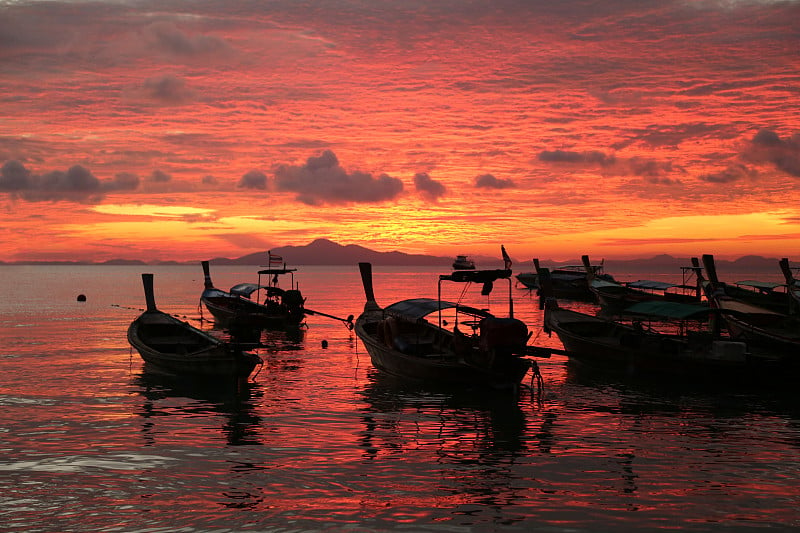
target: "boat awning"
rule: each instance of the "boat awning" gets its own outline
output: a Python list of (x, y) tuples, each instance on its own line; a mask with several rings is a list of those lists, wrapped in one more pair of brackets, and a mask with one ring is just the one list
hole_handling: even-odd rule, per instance
[(231, 287), (230, 292), (232, 294), (247, 297), (249, 298), (251, 294), (259, 289), (259, 285), (252, 283), (242, 283)]
[(599, 289), (612, 289), (623, 290), (624, 286), (620, 285), (619, 283), (607, 281), (608, 280), (598, 279), (596, 278), (591, 280), (591, 287)]
[(629, 287), (638, 289), (649, 290), (656, 290), (665, 291), (671, 288), (678, 287), (678, 285), (671, 283), (652, 280), (638, 280), (625, 284)]
[(646, 301), (637, 303), (625, 309), (626, 313), (636, 314), (662, 318), (675, 319), (697, 319), (702, 318), (713, 311), (708, 306), (695, 304), (690, 304), (666, 301)]
[(746, 286), (758, 289), (766, 292), (773, 291), (775, 288), (784, 286), (786, 284), (780, 283), (759, 281), (755, 280), (744, 280), (740, 281), (736, 281), (736, 285), (742, 286)]
[(495, 281), (499, 279), (510, 279), (512, 272), (510, 269), (500, 269), (496, 270), (482, 270), (456, 271), (451, 274), (444, 275), (440, 275), (439, 279), (443, 281), (484, 283)]
[(272, 269), (261, 270), (257, 272), (260, 275), (281, 275), (286, 274), (297, 271), (297, 269), (281, 268), (274, 268)]
[(397, 302), (386, 307), (384, 311), (389, 314), (402, 316), (408, 319), (415, 320), (422, 318), (441, 309), (448, 309), (457, 308), (458, 311), (478, 316), (488, 317), (492, 316), (490, 313), (476, 308), (459, 305), (455, 303), (428, 298), (417, 298)]

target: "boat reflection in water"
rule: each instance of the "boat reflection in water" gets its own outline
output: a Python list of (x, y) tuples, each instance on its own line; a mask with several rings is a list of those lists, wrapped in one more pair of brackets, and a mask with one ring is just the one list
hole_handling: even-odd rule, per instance
[[(367, 406), (362, 417), (366, 430), (360, 442), (364, 449), (364, 457), (371, 459), (387, 453), (403, 453), (427, 443), (442, 457), (469, 460), (479, 457), (490, 463), (493, 457), (503, 462), (534, 451), (549, 453), (554, 441), (552, 430), (556, 415), (548, 410), (541, 410), (527, 397), (513, 398), (505, 395), (489, 394), (483, 395), (453, 388), (421, 389), (406, 381), (372, 369), (367, 376), (368, 382), (363, 391), (363, 398)], [(527, 412), (534, 412), (541, 421), (534, 440), (530, 438), (531, 430)]]
[(499, 394), (479, 394), (451, 388), (421, 389), (405, 380), (371, 369), (363, 393), (365, 408), (361, 418), (364, 428), (359, 444), (363, 449), (362, 456), (365, 466), (372, 464), (378, 476), (389, 464), (400, 463), (406, 475), (385, 482), (394, 485), (399, 494), (406, 493), (408, 498), (435, 499), (445, 521), (460, 515), (469, 524), (493, 522), (492, 516), (504, 515), (509, 524), (525, 519), (508, 512), (508, 506), (530, 499), (533, 488), (520, 481), (520, 475), (534, 457), (550, 454), (555, 444), (554, 428), (557, 416), (555, 410), (543, 410), (524, 397), (517, 400)]
[(262, 419), (255, 413), (255, 406), (264, 394), (260, 385), (246, 380), (223, 380), (212, 378), (187, 380), (183, 377), (162, 373), (144, 364), (142, 373), (133, 377), (133, 383), (145, 400), (137, 414), (142, 418), (141, 431), (146, 445), (155, 445), (160, 435), (172, 442), (180, 432), (176, 429), (183, 426), (183, 438), (192, 438), (192, 432), (199, 431), (204, 435), (195, 435), (199, 440), (207, 438), (208, 427), (191, 425), (188, 429), (182, 424), (183, 419), (201, 417), (206, 420), (219, 419), (219, 430), (228, 445), (261, 445)]

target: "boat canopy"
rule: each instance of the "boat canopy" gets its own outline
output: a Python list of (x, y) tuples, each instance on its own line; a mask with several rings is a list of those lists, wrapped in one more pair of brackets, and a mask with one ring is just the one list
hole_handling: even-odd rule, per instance
[(464, 312), (475, 316), (488, 317), (492, 317), (491, 313), (472, 307), (459, 305), (455, 303), (429, 298), (416, 298), (397, 302), (388, 306), (384, 310), (385, 312), (394, 315), (398, 315), (411, 320), (417, 320), (441, 309), (448, 309), (455, 308), (460, 312)]
[(625, 284), (629, 287), (638, 289), (651, 290), (656, 290), (665, 291), (672, 288), (680, 286), (672, 283), (651, 280), (638, 280)]
[(746, 286), (758, 289), (764, 292), (772, 292), (775, 288), (784, 286), (786, 284), (780, 283), (759, 281), (755, 280), (743, 280), (738, 282), (737, 280), (736, 285), (742, 286)]
[(612, 281), (608, 281), (603, 279), (596, 278), (591, 280), (591, 286), (595, 288), (602, 289), (604, 288), (609, 289), (616, 289), (620, 290), (624, 289), (624, 286)]
[(439, 278), (442, 281), (465, 282), (485, 283), (495, 281), (499, 279), (510, 279), (512, 272), (510, 269), (499, 269), (497, 270), (481, 270), (459, 271), (453, 272), (452, 274), (440, 275)]
[(654, 300), (637, 303), (625, 309), (626, 313), (636, 314), (671, 319), (687, 319), (702, 318), (709, 314), (712, 310), (708, 306), (696, 304), (691, 304), (666, 301), (658, 301)]
[(269, 269), (257, 271), (259, 275), (280, 275), (287, 274), (292, 272), (296, 272), (297, 270), (295, 267), (294, 269), (288, 268), (267, 268)]
[(250, 283), (241, 283), (231, 287), (230, 292), (232, 294), (246, 297), (250, 297), (252, 293), (264, 287), (260, 287), (258, 284)]

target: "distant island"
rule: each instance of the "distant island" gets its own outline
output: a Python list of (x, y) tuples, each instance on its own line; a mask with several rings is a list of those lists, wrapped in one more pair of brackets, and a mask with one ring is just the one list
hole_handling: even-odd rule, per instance
[[(304, 246), (288, 246), (273, 248), (270, 252), (281, 257), (290, 265), (353, 265), (359, 262), (368, 262), (380, 266), (420, 266), (441, 267), (447, 271), (451, 268), (453, 257), (432, 256), (421, 254), (410, 254), (398, 251), (378, 252), (359, 245), (342, 245), (321, 237)], [(629, 260), (609, 259), (603, 261), (605, 270), (613, 274), (615, 271), (630, 272), (680, 272), (680, 268), (691, 264), (689, 257), (677, 258), (667, 254), (661, 254), (648, 259)], [(732, 261), (716, 259), (718, 269), (728, 272), (761, 272), (778, 271), (778, 258), (769, 258), (753, 255), (748, 255)], [(190, 265), (198, 263), (205, 258), (198, 258), (195, 262), (159, 261), (150, 263), (139, 260), (117, 259), (97, 263), (72, 261), (44, 261), (0, 262), (0, 265), (116, 265), (126, 266), (157, 265)], [(216, 257), (209, 260), (212, 265), (265, 265), (268, 260), (268, 250), (235, 258)], [(500, 268), (503, 264), (499, 252), (497, 257), (485, 256), (470, 256), (476, 263), (478, 268)], [(567, 261), (540, 259), (541, 266), (553, 268), (582, 263), (578, 258)], [(533, 271), (532, 259), (522, 260), (512, 258), (514, 272)], [(602, 257), (591, 257), (592, 263), (602, 261)]]

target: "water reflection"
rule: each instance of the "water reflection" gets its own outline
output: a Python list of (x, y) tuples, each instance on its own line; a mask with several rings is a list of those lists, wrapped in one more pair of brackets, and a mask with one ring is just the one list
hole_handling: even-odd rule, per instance
[[(366, 429), (363, 443), (366, 456), (377, 454), (380, 448), (401, 453), (408, 442), (417, 442), (435, 435), (434, 442), (441, 444), (441, 453), (446, 456), (448, 447), (454, 445), (461, 447), (468, 446), (481, 453), (493, 450), (504, 450), (517, 454), (526, 448), (522, 436), (526, 429), (526, 416), (516, 398), (508, 394), (494, 395), (477, 391), (441, 390), (424, 390), (376, 371), (369, 371), (363, 393), (367, 407), (362, 418)], [(375, 439), (381, 440), (381, 445), (369, 444)], [(410, 437), (408, 433), (409, 428), (416, 436)]]
[(261, 349), (273, 352), (292, 350), (303, 350), (307, 329), (304, 325), (276, 330), (244, 328), (222, 328), (215, 323), (209, 332), (221, 339), (255, 349)]
[(800, 402), (794, 386), (789, 386), (782, 380), (769, 381), (750, 379), (745, 375), (739, 380), (722, 379), (716, 380), (708, 376), (693, 378), (689, 376), (677, 378), (646, 375), (632, 375), (616, 369), (605, 369), (568, 359), (565, 365), (565, 383), (614, 393), (639, 404), (643, 407), (650, 406), (658, 409), (669, 410), (689, 403), (705, 405), (715, 409), (715, 413), (725, 418), (729, 416), (740, 416), (743, 412), (768, 411), (778, 410), (793, 418), (797, 418)]
[[(261, 443), (261, 418), (254, 413), (255, 405), (263, 395), (263, 390), (257, 383), (241, 379), (188, 378), (160, 373), (155, 369), (145, 364), (142, 373), (134, 377), (133, 383), (145, 400), (136, 414), (143, 418), (141, 429), (145, 445), (155, 445), (159, 434), (171, 439), (176, 437), (156, 428), (160, 417), (173, 416), (191, 418), (203, 417), (215, 422), (220, 415), (224, 419), (219, 429), (229, 445), (255, 445)], [(202, 431), (209, 429), (207, 423), (191, 428), (191, 431)]]
[[(777, 522), (786, 519), (786, 507), (781, 503), (796, 498), (791, 480), (797, 471), (796, 458), (800, 447), (797, 437), (800, 402), (795, 392), (761, 383), (732, 384), (726, 381), (664, 380), (600, 372), (584, 365), (568, 363), (564, 392), (571, 400), (564, 408), (564, 416), (581, 420), (583, 440), (596, 444), (598, 451), (618, 448), (616, 456), (623, 482), (622, 494), (637, 494), (634, 510), (665, 503), (677, 497), (697, 506), (704, 494), (715, 498), (717, 521), (734, 522), (744, 519), (737, 504), (727, 504), (727, 498), (756, 507), (759, 513), (773, 512)], [(755, 474), (756, 478), (770, 478), (773, 483), (760, 486), (741, 477), (742, 467)]]

